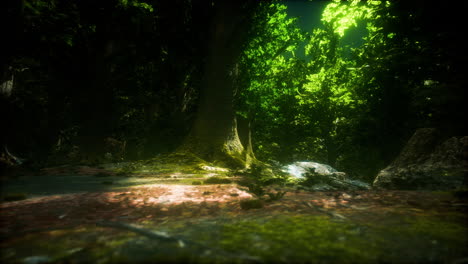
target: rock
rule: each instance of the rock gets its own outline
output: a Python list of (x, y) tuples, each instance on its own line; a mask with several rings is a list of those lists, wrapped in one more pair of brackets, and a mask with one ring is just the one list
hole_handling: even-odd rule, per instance
[(297, 178), (301, 179), (301, 185), (308, 186), (307, 190), (318, 191), (350, 190), (365, 190), (370, 189), (370, 185), (361, 181), (349, 179), (345, 172), (340, 172), (328, 165), (309, 161), (305, 161), (301, 162), (297, 162), (283, 167), (283, 171)]
[(319, 174), (328, 175), (338, 172), (337, 170), (328, 165), (324, 164), (317, 163), (317, 162), (304, 161), (302, 162), (296, 162), (287, 166), (283, 167), (283, 171), (292, 175), (295, 177), (300, 178), (304, 178), (306, 173), (308, 173), (311, 169), (315, 169), (315, 172)]
[(320, 184), (315, 184), (309, 187), (308, 190), (313, 191), (333, 191), (337, 190), (337, 189), (330, 185), (323, 183), (318, 183)]
[(215, 167), (204, 165), (200, 167), (203, 170), (207, 171), (224, 172), (228, 172), (229, 170), (225, 168), (217, 167)]
[(379, 173), (374, 181), (373, 186), (378, 188), (393, 189), (414, 189), (445, 190), (457, 188), (467, 183), (468, 167), (468, 137), (453, 137), (441, 142), (439, 133), (436, 129), (430, 128), (423, 128), (417, 130), (407, 143), (398, 157), (386, 168)]

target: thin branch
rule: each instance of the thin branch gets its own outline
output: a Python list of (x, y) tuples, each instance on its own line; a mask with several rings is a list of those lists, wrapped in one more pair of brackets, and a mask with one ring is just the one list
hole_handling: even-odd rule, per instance
[(146, 229), (138, 226), (120, 222), (98, 221), (100, 222), (96, 222), (96, 226), (108, 227), (127, 230), (147, 237), (151, 239), (169, 242), (177, 242), (178, 246), (181, 248), (185, 247), (185, 245), (190, 245), (195, 246), (203, 250), (203, 252), (213, 252), (218, 255), (229, 258), (234, 259), (239, 259), (244, 261), (248, 261), (248, 263), (263, 263), (260, 259), (256, 257), (250, 256), (244, 254), (232, 253), (219, 249), (210, 248), (199, 243), (192, 241), (188, 241), (178, 237), (172, 236), (164, 232), (160, 232)]

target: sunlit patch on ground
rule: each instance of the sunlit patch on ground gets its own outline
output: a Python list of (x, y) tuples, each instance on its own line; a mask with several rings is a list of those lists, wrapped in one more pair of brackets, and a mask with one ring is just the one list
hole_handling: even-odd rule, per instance
[[(233, 185), (201, 186), (177, 185), (151, 184), (153, 185), (145, 185), (144, 187), (132, 188), (144, 195), (142, 197), (133, 199), (130, 203), (136, 206), (144, 205), (159, 204), (175, 205), (187, 202), (201, 203), (202, 202), (225, 202), (235, 200), (250, 198), (253, 196), (252, 195), (243, 190), (240, 189)], [(116, 202), (120, 201), (122, 196), (133, 194), (132, 191), (128, 191), (117, 194), (113, 192), (104, 195), (112, 202)]]
[(225, 212), (230, 211), (240, 210), (238, 204), (241, 199), (247, 199), (253, 196), (232, 184), (199, 186), (154, 184), (129, 188), (123, 191), (97, 192), (57, 195), (38, 197), (20, 201), (0, 203), (0, 235), (5, 236), (24, 231), (86, 223), (91, 223), (101, 220), (126, 220), (139, 221), (145, 219), (155, 219), (169, 216), (178, 217), (186, 217), (217, 214), (221, 211)]

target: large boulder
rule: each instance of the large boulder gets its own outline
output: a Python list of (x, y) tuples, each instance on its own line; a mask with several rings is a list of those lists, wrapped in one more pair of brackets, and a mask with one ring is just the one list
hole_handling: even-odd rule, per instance
[(365, 190), (370, 188), (369, 184), (356, 180), (349, 179), (346, 173), (340, 172), (328, 165), (310, 161), (299, 161), (283, 167), (283, 171), (299, 179), (301, 185), (305, 186), (305, 189), (313, 191), (323, 191), (346, 190)]
[(304, 178), (305, 176), (311, 169), (315, 171), (316, 173), (324, 175), (330, 175), (334, 173), (339, 172), (337, 170), (328, 165), (315, 162), (307, 161), (302, 161), (300, 162), (295, 162), (286, 166), (283, 167), (283, 171), (288, 173), (293, 176), (299, 178)]
[(435, 190), (445, 190), (459, 187), (467, 183), (468, 167), (468, 136), (452, 137), (444, 140), (440, 140), (440, 134), (435, 128), (421, 128), (416, 131), (398, 157), (386, 168), (379, 172), (373, 184), (373, 187), (389, 189), (407, 189), (420, 190), (424, 189)]

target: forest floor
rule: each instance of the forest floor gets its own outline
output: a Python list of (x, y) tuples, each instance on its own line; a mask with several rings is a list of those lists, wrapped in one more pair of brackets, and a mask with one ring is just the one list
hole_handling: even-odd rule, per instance
[(357, 191), (313, 192), (299, 191), (294, 188), (277, 187), (271, 191), (287, 191), (281, 199), (265, 202), (253, 209), (246, 209), (240, 202), (254, 197), (242, 187), (234, 183), (226, 184), (192, 185), (191, 182), (204, 179), (202, 175), (141, 175), (126, 177), (104, 174), (102, 169), (85, 167), (71, 170), (53, 168), (45, 171), (45, 175), (27, 175), (2, 181), (2, 193), (26, 193), (26, 199), (17, 201), (3, 201), (0, 205), (0, 262), (5, 263), (176, 263), (309, 263), (468, 263), (468, 201), (449, 192), (419, 191)]

